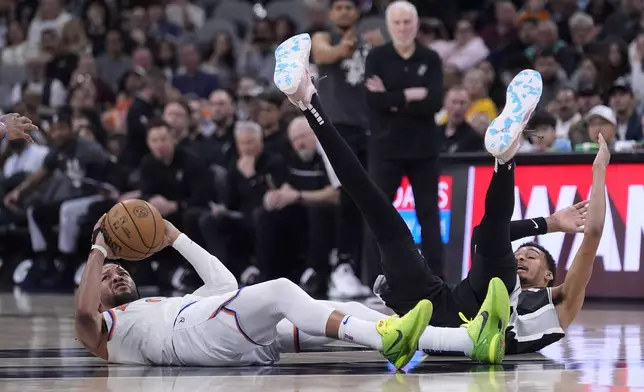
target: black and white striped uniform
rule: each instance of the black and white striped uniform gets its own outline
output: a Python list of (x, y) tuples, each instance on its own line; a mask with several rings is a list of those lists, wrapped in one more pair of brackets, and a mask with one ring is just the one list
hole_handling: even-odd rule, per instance
[(514, 354), (535, 352), (563, 338), (565, 333), (560, 324), (552, 296), (552, 288), (538, 288), (522, 289), (517, 276), (517, 283), (510, 296), (511, 312), (509, 326), (506, 332), (506, 354)]

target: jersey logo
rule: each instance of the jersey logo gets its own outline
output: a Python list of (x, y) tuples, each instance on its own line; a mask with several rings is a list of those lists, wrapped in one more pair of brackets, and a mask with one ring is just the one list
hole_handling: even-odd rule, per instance
[(418, 74), (419, 76), (423, 76), (426, 72), (428, 68), (427, 65), (423, 64), (418, 69)]

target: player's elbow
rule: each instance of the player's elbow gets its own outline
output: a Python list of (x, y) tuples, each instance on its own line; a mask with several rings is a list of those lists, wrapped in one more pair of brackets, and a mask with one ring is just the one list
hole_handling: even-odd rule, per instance
[(603, 224), (589, 224), (585, 226), (584, 231), (584, 236), (587, 238), (594, 238), (598, 239), (601, 238), (603, 231)]

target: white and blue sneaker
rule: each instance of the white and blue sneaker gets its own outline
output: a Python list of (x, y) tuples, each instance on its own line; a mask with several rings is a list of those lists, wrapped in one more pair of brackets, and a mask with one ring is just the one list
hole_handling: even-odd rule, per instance
[(311, 39), (309, 34), (304, 33), (291, 37), (279, 45), (275, 51), (275, 56), (276, 64), (274, 74), (274, 83), (289, 99), (294, 104), (304, 110), (310, 102), (312, 96), (316, 91), (311, 79), (309, 69), (309, 59), (311, 48)]
[(541, 74), (535, 70), (527, 69), (517, 74), (508, 85), (506, 93), (506, 103), (501, 114), (494, 119), (488, 127), (485, 136), (485, 146), (488, 152), (495, 156), (499, 163), (503, 164), (511, 160), (519, 149), (521, 136), (528, 122), (540, 99), (543, 88)]

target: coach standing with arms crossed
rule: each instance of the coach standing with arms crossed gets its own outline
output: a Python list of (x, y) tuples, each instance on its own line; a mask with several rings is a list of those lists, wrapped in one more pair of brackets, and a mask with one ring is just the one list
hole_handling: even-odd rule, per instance
[[(318, 67), (320, 77), (326, 77), (316, 86), (320, 93), (322, 104), (338, 131), (364, 166), (366, 160), (368, 119), (368, 111), (365, 101), (365, 88), (364, 84), (365, 60), (370, 50), (375, 46), (383, 44), (384, 40), (379, 30), (368, 31), (362, 34), (356, 34), (356, 23), (360, 17), (359, 0), (331, 0), (329, 17), (333, 26), (327, 31), (315, 33), (312, 38), (312, 59)], [(350, 298), (368, 295), (372, 292), (359, 282), (352, 269), (359, 252), (359, 245), (362, 241), (362, 218), (358, 209), (346, 193), (341, 192), (340, 221), (338, 236), (338, 266), (331, 275), (329, 290), (329, 296)]]
[(422, 229), (422, 252), (430, 267), (436, 275), (443, 277), (442, 247), (438, 203), (438, 183), (439, 171), (437, 159), (440, 149), (434, 116), (441, 106), (443, 97), (443, 77), (441, 60), (435, 52), (419, 44), (415, 39), (419, 25), (416, 7), (405, 1), (395, 1), (389, 5), (386, 11), (387, 25), (392, 41), (371, 51), (366, 60), (366, 72), (367, 102), (371, 112), (371, 139), (369, 145), (369, 172), (374, 180), (392, 201), (404, 175), (408, 177), (414, 193), (417, 217)]

